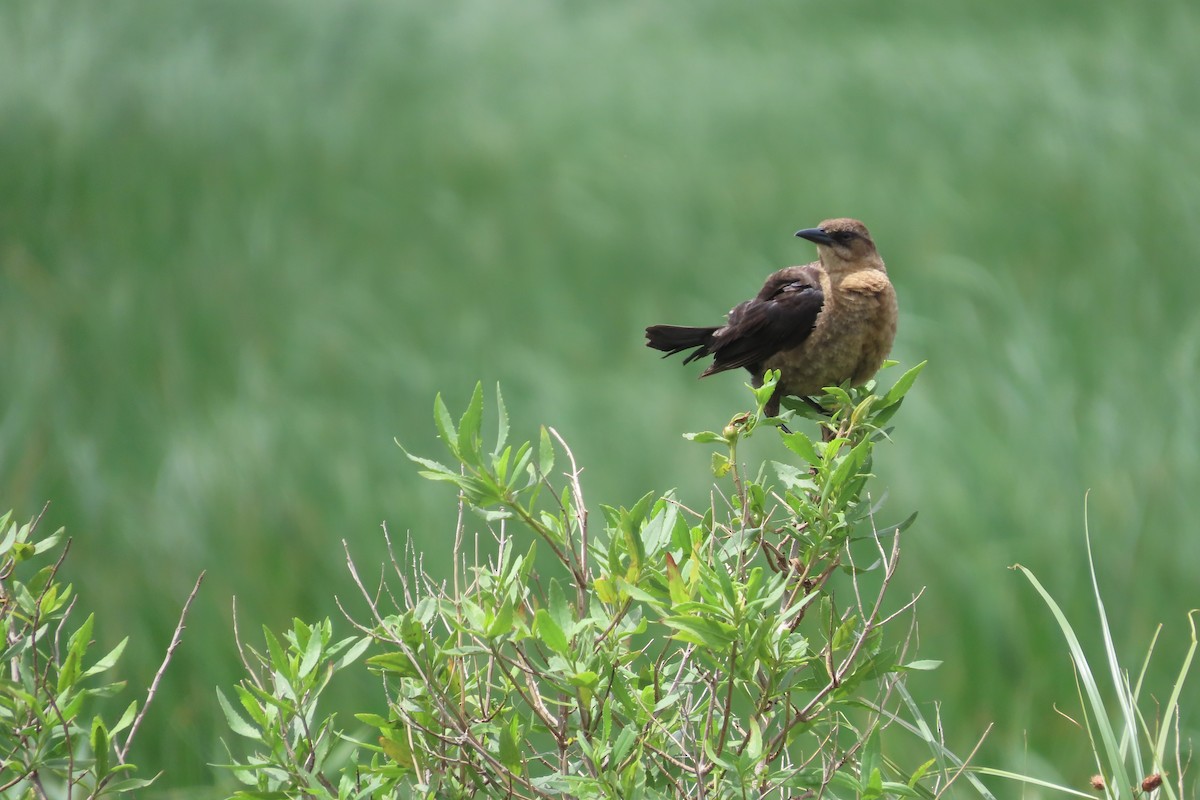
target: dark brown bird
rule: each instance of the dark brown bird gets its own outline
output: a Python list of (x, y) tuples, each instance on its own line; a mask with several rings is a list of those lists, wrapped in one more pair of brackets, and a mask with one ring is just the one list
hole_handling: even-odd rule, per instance
[(683, 363), (711, 355), (714, 359), (700, 377), (740, 367), (749, 370), (754, 386), (760, 386), (767, 369), (781, 370), (778, 386), (764, 411), (777, 417), (783, 395), (806, 397), (821, 394), (823, 387), (843, 384), (860, 385), (873, 378), (891, 349), (897, 326), (897, 299), (883, 262), (864, 223), (844, 218), (823, 221), (819, 227), (797, 231), (796, 235), (817, 244), (819, 260), (808, 265), (783, 268), (769, 276), (756, 297), (732, 308), (723, 326), (705, 327), (656, 325), (646, 328), (647, 345), (670, 355), (694, 348)]

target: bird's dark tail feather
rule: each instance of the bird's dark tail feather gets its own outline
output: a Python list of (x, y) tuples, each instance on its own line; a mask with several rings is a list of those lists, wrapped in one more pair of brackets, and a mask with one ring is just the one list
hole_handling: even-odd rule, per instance
[(666, 357), (693, 348), (697, 348), (684, 359), (684, 364), (711, 354), (710, 346), (716, 327), (696, 327), (665, 325), (654, 325), (646, 328), (647, 346), (664, 352)]

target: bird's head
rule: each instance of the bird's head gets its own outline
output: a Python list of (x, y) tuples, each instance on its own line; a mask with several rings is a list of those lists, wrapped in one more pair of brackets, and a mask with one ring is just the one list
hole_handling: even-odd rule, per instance
[(868, 268), (883, 270), (884, 266), (876, 250), (875, 245), (866, 226), (858, 220), (847, 218), (825, 220), (818, 227), (797, 231), (795, 235), (815, 243), (823, 266), (831, 273)]

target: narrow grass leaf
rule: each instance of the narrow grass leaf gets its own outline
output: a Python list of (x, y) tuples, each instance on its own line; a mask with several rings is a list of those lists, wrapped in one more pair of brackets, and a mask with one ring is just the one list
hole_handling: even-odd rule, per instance
[(1121, 786), (1132, 785), (1120, 754), (1120, 750), (1114, 730), (1106, 715), (1106, 709), (1093, 673), (1075, 633), (1065, 615), (1049, 593), (1028, 569), (1020, 565), (1015, 565), (1031, 583), (1044, 600), (1058, 624), (1067, 642), (1070, 653), (1078, 671), (1079, 679), (1085, 692), (1095, 720), (1095, 725), (1100, 735), (1114, 780)]

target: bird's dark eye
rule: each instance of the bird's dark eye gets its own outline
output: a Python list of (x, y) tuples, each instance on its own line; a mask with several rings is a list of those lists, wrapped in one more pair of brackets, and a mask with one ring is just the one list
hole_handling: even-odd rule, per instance
[(842, 231), (838, 231), (830, 235), (838, 242), (844, 244), (850, 242), (856, 237), (854, 231), (844, 230)]

